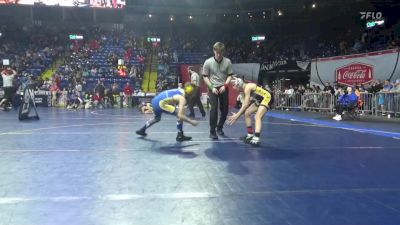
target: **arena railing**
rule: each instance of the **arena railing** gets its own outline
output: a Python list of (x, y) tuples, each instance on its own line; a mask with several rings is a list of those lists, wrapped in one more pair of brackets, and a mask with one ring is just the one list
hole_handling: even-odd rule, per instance
[(304, 93), (302, 96), (302, 100), (303, 110), (311, 110), (328, 112), (332, 112), (334, 107), (334, 96), (330, 93), (323, 92), (321, 93)]
[(388, 115), (393, 114), (395, 115), (400, 114), (400, 92), (398, 92), (386, 93), (380, 92), (375, 94), (375, 106), (376, 104), (375, 114), (376, 116), (381, 115)]
[(359, 102), (359, 107), (362, 115), (363, 114), (373, 115), (375, 111), (376, 106), (375, 105), (375, 95), (371, 93), (360, 93)]
[(297, 93), (295, 94), (278, 93), (274, 94), (274, 107), (278, 109), (286, 110), (293, 109), (301, 110), (302, 104), (302, 98), (301, 94)]
[[(337, 101), (337, 97), (329, 93), (324, 92), (318, 93), (305, 93), (302, 95), (298, 93), (293, 94), (289, 94), (278, 92), (274, 92), (274, 99), (273, 108), (280, 110), (314, 111), (323, 112), (334, 112)], [(360, 93), (360, 99), (358, 105), (359, 110), (361, 114), (378, 116), (379, 115), (386, 115), (390, 114), (395, 115), (400, 115), (400, 92), (393, 92), (391, 93)]]

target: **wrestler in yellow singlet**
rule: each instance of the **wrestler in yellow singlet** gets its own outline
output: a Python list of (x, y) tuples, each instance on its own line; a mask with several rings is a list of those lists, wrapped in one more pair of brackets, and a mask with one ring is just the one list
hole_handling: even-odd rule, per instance
[[(260, 146), (260, 135), (262, 127), (262, 122), (263, 118), (269, 107), (272, 97), (271, 93), (254, 83), (245, 83), (241, 78), (236, 78), (232, 80), (233, 88), (244, 91), (244, 102), (241, 108), (237, 113), (233, 113), (233, 115), (228, 118), (228, 124), (233, 124), (243, 114), (245, 114), (245, 119), (247, 130), (247, 136), (243, 138), (245, 142), (254, 146)], [(251, 116), (254, 113), (256, 113), (255, 118), (255, 129), (253, 132)], [(253, 100), (250, 98), (253, 97)]]

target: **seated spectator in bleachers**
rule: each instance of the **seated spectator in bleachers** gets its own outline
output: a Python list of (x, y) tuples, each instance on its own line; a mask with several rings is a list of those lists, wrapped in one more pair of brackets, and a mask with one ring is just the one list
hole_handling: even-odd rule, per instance
[(68, 96), (68, 92), (66, 88), (65, 88), (61, 91), (60, 92), (60, 97), (58, 99), (58, 103), (56, 105), (60, 107), (65, 107), (67, 106)]
[(354, 44), (352, 48), (353, 52), (356, 53), (360, 52), (364, 47), (364, 44), (361, 39), (361, 42), (360, 39), (356, 39), (354, 42)]
[(98, 71), (98, 69), (94, 66), (93, 65), (90, 71), (90, 75), (92, 76), (96, 76)]
[(84, 102), (80, 92), (76, 91), (75, 91), (70, 94), (68, 103), (67, 104), (67, 109), (80, 109), (84, 107)]
[(89, 109), (92, 108), (93, 104), (93, 102), (92, 95), (89, 93), (87, 93), (84, 98), (85, 105), (84, 107), (85, 109)]
[(337, 106), (336, 107), (336, 115), (333, 119), (338, 121), (342, 120), (343, 111), (346, 110), (351, 110), (352, 108), (357, 107), (358, 101), (358, 97), (352, 87), (347, 87), (347, 90), (339, 97)]

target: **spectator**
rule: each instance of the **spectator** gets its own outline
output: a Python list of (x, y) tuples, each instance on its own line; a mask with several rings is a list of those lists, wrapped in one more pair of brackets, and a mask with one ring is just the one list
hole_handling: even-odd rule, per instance
[(337, 113), (335, 117), (333, 117), (333, 119), (338, 121), (342, 120), (342, 115), (344, 110), (349, 109), (351, 109), (357, 106), (358, 102), (358, 97), (355, 93), (352, 87), (347, 87), (347, 89), (339, 98), (338, 103), (336, 107), (336, 111)]
[(102, 95), (101, 96), (100, 92), (96, 92), (96, 93), (93, 97), (93, 106), (96, 108), (100, 107), (101, 108), (105, 108), (104, 104), (103, 100), (104, 102), (104, 99)]
[(102, 80), (100, 79), (99, 79), (97, 84), (94, 90), (95, 93), (99, 93), (102, 98), (104, 97), (105, 91), (105, 87)]
[(7, 67), (6, 69), (1, 72), (2, 77), (3, 81), (4, 97), (1, 101), (0, 103), (0, 107), (3, 106), (3, 109), (6, 110), (8, 109), (9, 105), (11, 105), (12, 101), (16, 91), (14, 84), (14, 80), (17, 73), (15, 70), (10, 67)]
[(387, 114), (383, 113), (383, 112), (385, 109), (385, 101), (386, 103), (391, 96), (387, 96), (386, 94), (390, 92), (393, 87), (389, 80), (385, 80), (384, 83), (383, 87), (379, 92), (377, 95), (378, 95), (378, 104), (380, 107), (381, 111), (382, 111), (382, 116), (384, 116)]
[(364, 45), (363, 42), (358, 39), (356, 39), (352, 48), (353, 51), (357, 53), (358, 52), (359, 52), (363, 49)]
[[(393, 92), (400, 93), (400, 79), (397, 79), (394, 86), (391, 90)], [(398, 103), (400, 103), (399, 101)]]
[(192, 99), (189, 99), (188, 107), (190, 112), (189, 117), (195, 118), (194, 107), (196, 105), (197, 105), (203, 117), (206, 115), (200, 98), (201, 97), (200, 84), (200, 78), (199, 74), (194, 71), (193, 68), (192, 66), (188, 67), (188, 72), (191, 77), (191, 83), (193, 84), (195, 93)]
[(335, 94), (335, 90), (334, 89), (330, 84), (328, 81), (326, 84), (325, 82), (325, 86), (323, 90), (324, 92), (329, 93), (333, 95)]
[(129, 82), (127, 82), (125, 87), (124, 88), (124, 106), (128, 106), (127, 107), (131, 106), (132, 100), (132, 95), (134, 90), (133, 89)]
[(59, 96), (61, 90), (60, 89), (56, 82), (57, 81), (53, 81), (51, 86), (49, 90), (51, 92), (52, 96), (52, 105), (53, 107), (57, 106), (57, 100)]

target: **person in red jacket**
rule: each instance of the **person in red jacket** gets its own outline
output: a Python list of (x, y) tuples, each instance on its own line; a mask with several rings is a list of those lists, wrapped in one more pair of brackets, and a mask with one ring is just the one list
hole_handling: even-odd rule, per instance
[(129, 84), (131, 83), (127, 82), (125, 87), (124, 88), (124, 105), (126, 106), (130, 106), (132, 101), (131, 99), (132, 99), (133, 87)]

